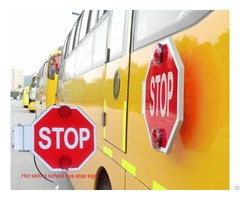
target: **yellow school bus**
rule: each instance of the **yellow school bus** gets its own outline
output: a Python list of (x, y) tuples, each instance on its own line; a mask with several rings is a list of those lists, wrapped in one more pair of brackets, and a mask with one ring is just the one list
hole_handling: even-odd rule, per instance
[(30, 112), (35, 112), (35, 107), (36, 91), (37, 79), (37, 75), (34, 75), (32, 78), (31, 83), (29, 87), (29, 103), (28, 108)]
[(45, 62), (41, 68), (40, 69), (38, 75), (37, 89), (36, 96), (36, 109), (35, 114), (37, 118), (48, 106), (52, 105), (56, 105), (56, 95), (57, 91), (58, 75), (58, 71), (59, 59), (61, 55), (61, 48), (63, 47), (57, 47)]
[(28, 86), (24, 88), (23, 95), (23, 107), (26, 108), (28, 107), (29, 103), (29, 86)]
[[(117, 11), (85, 10), (80, 15), (66, 39), (63, 48), (63, 52), (59, 69), (59, 76), (57, 98), (57, 105), (77, 105), (96, 123), (97, 131), (97, 151), (81, 170), (76, 172), (68, 172), (71, 182), (75, 189), (154, 190), (229, 190), (229, 11), (191, 10)], [(183, 93), (183, 120), (170, 152), (164, 153), (152, 147), (144, 117), (144, 82), (153, 53), (156, 44), (160, 44), (168, 38), (173, 41), (177, 52), (184, 67), (184, 84), (179, 86)], [(81, 174), (86, 176), (75, 176)]]

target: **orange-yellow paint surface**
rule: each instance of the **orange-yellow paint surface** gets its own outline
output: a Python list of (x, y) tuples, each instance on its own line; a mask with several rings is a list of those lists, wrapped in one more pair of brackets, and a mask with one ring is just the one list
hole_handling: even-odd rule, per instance
[(54, 80), (50, 79), (47, 79), (47, 86), (46, 101), (46, 108), (50, 106), (51, 105), (55, 105), (56, 103), (57, 86), (58, 78), (58, 74), (55, 74), (55, 76)]
[(27, 87), (25, 87), (23, 93), (23, 105), (24, 107), (28, 107), (29, 103), (29, 86)]
[(51, 59), (55, 59), (55, 64), (53, 65), (58, 65), (59, 59), (59, 58), (61, 55), (61, 51), (57, 50), (60, 48), (56, 48), (52, 54), (51, 54), (46, 63), (44, 63), (44, 69), (42, 73), (41, 80), (40, 79), (38, 80), (39, 82), (36, 94), (36, 117), (40, 115), (45, 109), (51, 105), (56, 105), (57, 88), (58, 82), (58, 76), (59, 76), (55, 71), (54, 78), (55, 79), (52, 79), (48, 78), (49, 65), (51, 65), (50, 61)]
[[(83, 167), (80, 171), (74, 172), (68, 172), (68, 175), (71, 177), (70, 180), (73, 185), (75, 189), (87, 190), (91, 190), (95, 189), (96, 183), (96, 179), (99, 171), (101, 167), (104, 167), (107, 172), (110, 179), (111, 185), (113, 190), (122, 190), (124, 189), (125, 181), (125, 170), (120, 167), (111, 159), (102, 152), (102, 151), (98, 150), (94, 155), (88, 162), (88, 164)], [(83, 175), (87, 176), (84, 178), (79, 178), (85, 176)], [(95, 164), (98, 163), (97, 165)]]
[[(229, 11), (214, 11), (201, 22), (190, 28), (172, 36), (185, 68), (184, 87), (184, 120), (170, 154), (164, 154), (152, 149), (149, 140), (144, 117), (141, 113), (142, 103), (142, 81), (144, 81), (150, 58), (154, 44), (146, 46), (130, 54), (130, 68), (127, 67), (128, 60), (119, 60), (99, 67), (63, 83), (59, 92), (59, 104), (76, 105), (80, 106), (87, 115), (96, 123), (98, 152), (89, 161), (80, 172), (85, 173), (95, 173), (98, 168), (102, 166), (106, 168), (111, 181), (115, 183), (119, 179), (125, 183), (125, 187), (116, 184), (114, 189), (134, 189), (153, 188), (154, 183), (168, 190), (204, 190), (208, 189), (215, 190), (229, 190)], [(113, 98), (113, 81), (115, 69), (121, 69), (120, 64), (125, 69), (120, 73), (121, 77), (130, 77), (121, 79), (120, 98), (119, 105)], [(94, 181), (87, 182), (74, 179), (70, 179), (75, 189), (94, 189)], [(122, 151), (123, 104), (127, 99), (126, 133), (125, 150)], [(134, 169), (134, 176), (130, 175), (122, 166), (122, 160), (128, 161)], [(106, 114), (105, 138), (104, 135), (104, 128), (101, 124), (101, 115), (105, 110)], [(103, 145), (112, 150), (112, 158), (103, 153)], [(128, 93), (128, 98), (126, 93), (121, 93), (123, 87)], [(127, 89), (128, 80), (129, 85)]]
[(28, 106), (29, 111), (35, 111), (35, 102), (31, 102)]
[[(187, 30), (173, 36), (173, 38), (185, 68), (184, 99), (184, 121), (174, 145), (171, 153), (167, 155), (157, 152), (151, 149), (143, 117), (141, 114), (141, 96), (138, 95), (141, 90), (141, 83), (144, 79), (152, 50), (153, 45), (141, 49), (133, 53), (131, 58), (130, 83), (129, 97), (128, 136), (127, 140), (128, 146), (128, 160), (136, 166), (136, 177), (144, 183), (150, 188), (154, 179), (164, 187), (168, 189), (229, 189), (229, 27), (228, 20), (218, 20), (222, 18), (228, 19), (229, 15), (228, 11), (215, 11), (204, 20), (195, 26)], [(218, 31), (215, 31), (213, 27), (218, 27)]]

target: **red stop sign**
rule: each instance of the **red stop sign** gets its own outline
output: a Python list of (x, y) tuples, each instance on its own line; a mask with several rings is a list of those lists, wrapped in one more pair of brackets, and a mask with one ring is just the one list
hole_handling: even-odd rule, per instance
[(183, 121), (183, 100), (184, 78), (184, 67), (173, 40), (170, 37), (155, 45), (153, 51), (146, 75), (145, 80), (145, 120), (148, 132), (151, 145), (153, 149), (160, 151), (164, 153), (169, 153)]
[(32, 127), (34, 132), (34, 141), (32, 153), (48, 167), (52, 171), (61, 171), (65, 170), (74, 171), (80, 170), (83, 166), (91, 157), (95, 153), (97, 149), (96, 142), (96, 126), (94, 122), (78, 107), (72, 106), (73, 107), (61, 106), (50, 106), (32, 123)]

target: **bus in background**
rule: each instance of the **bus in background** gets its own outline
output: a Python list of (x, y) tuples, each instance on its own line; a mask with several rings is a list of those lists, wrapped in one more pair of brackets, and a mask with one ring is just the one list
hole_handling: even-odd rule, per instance
[[(229, 190), (229, 11), (186, 10), (122, 11), (85, 10), (80, 15), (67, 37), (64, 44), (61, 63), (59, 67), (59, 76), (57, 98), (57, 105), (77, 105), (95, 122), (97, 129), (97, 151), (79, 172), (67, 172), (70, 177), (76, 177), (80, 174), (93, 175), (93, 178), (80, 179), (74, 178), (69, 179), (75, 189), (121, 189), (198, 190)], [(158, 151), (151, 143), (144, 117), (145, 91), (146, 87), (143, 83), (148, 72), (149, 63), (154, 59), (158, 60), (165, 59), (167, 54), (160, 44), (170, 37), (175, 45), (175, 50), (179, 55), (184, 67), (184, 84), (179, 87), (184, 91), (183, 122), (170, 153), (166, 154)], [(159, 88), (166, 88), (166, 75), (165, 83), (159, 84), (163, 77), (152, 75), (150, 88), (152, 101), (151, 109), (160, 116), (162, 107), (158, 105), (153, 92)], [(164, 101), (160, 94), (160, 101)], [(172, 113), (168, 112), (171, 118)]]
[(57, 47), (52, 53), (40, 69), (38, 75), (37, 87), (36, 98), (36, 107), (35, 116), (38, 117), (48, 106), (52, 105), (56, 105), (56, 95), (57, 91), (58, 75), (58, 71), (59, 59), (61, 55), (61, 48), (63, 47)]
[(23, 107), (26, 108), (28, 107), (29, 103), (29, 86), (28, 86), (24, 88), (23, 93)]
[(28, 107), (30, 112), (35, 112), (35, 107), (36, 91), (37, 79), (37, 75), (34, 75), (32, 78), (31, 83), (29, 87), (29, 103)]

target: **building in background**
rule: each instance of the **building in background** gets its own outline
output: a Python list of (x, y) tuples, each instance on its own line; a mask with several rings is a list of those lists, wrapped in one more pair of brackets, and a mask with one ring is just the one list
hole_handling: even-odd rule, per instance
[(24, 70), (23, 70), (18, 67), (11, 67), (10, 72), (10, 85), (11, 97), (15, 98), (16, 100), (17, 96), (21, 96), (21, 94), (24, 88), (25, 87), (30, 85), (32, 77), (36, 74), (37, 73), (35, 73), (31, 75), (24, 75)]
[(21, 94), (24, 87), (24, 77), (23, 72), (25, 72), (21, 69), (17, 67), (11, 67), (10, 72), (10, 96), (14, 98), (15, 99), (19, 99), (21, 98)]

